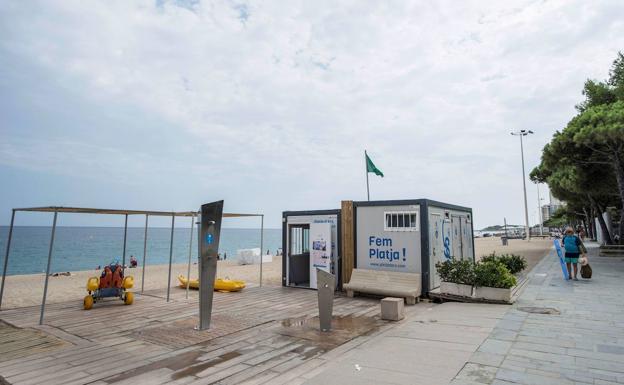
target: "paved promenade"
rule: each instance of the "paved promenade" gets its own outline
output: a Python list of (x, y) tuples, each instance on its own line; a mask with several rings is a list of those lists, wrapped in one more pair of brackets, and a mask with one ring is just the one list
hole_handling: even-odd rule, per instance
[(376, 336), (356, 347), (335, 356), (333, 351), (321, 357), (327, 364), (302, 375), (303, 383), (316, 385), (339, 384), (345, 385), (349, 384), (372, 385), (396, 384), (427, 385), (448, 384), (462, 368), (471, 356), (488, 337), (510, 307), (505, 305), (468, 304), (460, 303), (445, 303), (441, 305), (429, 304), (422, 304), (406, 308), (406, 319), (392, 328)]
[(597, 258), (597, 245), (588, 245), (593, 276), (592, 280), (564, 281), (558, 260), (553, 252), (538, 264), (532, 273), (531, 281), (518, 301), (498, 323), (491, 334), (473, 355), (453, 381), (451, 385), (474, 385), (491, 384), (495, 385), (530, 384), (543, 385), (624, 384), (624, 258)]

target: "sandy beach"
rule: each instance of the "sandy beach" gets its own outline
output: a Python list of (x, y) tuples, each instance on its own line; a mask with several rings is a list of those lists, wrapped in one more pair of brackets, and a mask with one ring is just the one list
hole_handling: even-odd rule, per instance
[[(526, 258), (530, 269), (541, 259), (552, 246), (552, 239), (540, 240), (534, 239), (529, 242), (521, 240), (510, 240), (508, 246), (503, 246), (499, 237), (475, 238), (475, 254), (477, 259), (492, 252), (501, 253), (512, 253), (521, 255)], [(40, 305), (42, 299), (44, 283), (44, 274), (19, 275), (7, 276), (2, 304), (2, 308), (30, 306)], [(95, 270), (72, 272), (70, 276), (50, 276), (47, 298), (47, 303), (61, 302), (71, 300), (81, 300), (86, 294), (85, 285), (88, 278), (92, 276), (97, 276), (102, 272)], [(259, 265), (239, 265), (234, 261), (218, 261), (217, 276), (223, 278), (228, 277), (232, 279), (243, 280), (251, 284), (257, 284), (259, 280)], [(144, 290), (149, 290), (166, 288), (167, 284), (168, 265), (148, 265), (145, 274)], [(263, 285), (281, 285), (281, 257), (274, 257), (272, 262), (263, 264)], [(187, 264), (174, 264), (172, 268), (171, 286), (172, 290), (180, 290), (177, 278), (178, 274), (186, 275)], [(142, 267), (134, 269), (127, 269), (126, 274), (135, 276), (135, 286), (133, 291), (140, 292)], [(197, 265), (193, 264), (191, 268), (191, 277), (197, 277)]]
[[(2, 303), (2, 308), (18, 307), (40, 305), (43, 293), (45, 274), (30, 274), (26, 275), (15, 275), (6, 277), (4, 296)], [(50, 276), (46, 303), (50, 303), (81, 299), (87, 294), (85, 287), (88, 277), (101, 275), (101, 270), (88, 270), (86, 271), (71, 272), (71, 276)], [(259, 284), (259, 265), (239, 265), (234, 261), (218, 261), (217, 277), (243, 280), (252, 284)], [(149, 290), (167, 288), (168, 265), (148, 265), (145, 272), (144, 290)], [(281, 257), (274, 257), (272, 262), (263, 264), (263, 285), (281, 285)], [(172, 290), (179, 290), (178, 274), (187, 275), (187, 264), (182, 264), (172, 264), (171, 281)], [(141, 283), (142, 267), (126, 269), (126, 275), (131, 275), (135, 277), (133, 292), (141, 292)], [(198, 274), (198, 267), (195, 263), (191, 268), (191, 277), (196, 278)]]

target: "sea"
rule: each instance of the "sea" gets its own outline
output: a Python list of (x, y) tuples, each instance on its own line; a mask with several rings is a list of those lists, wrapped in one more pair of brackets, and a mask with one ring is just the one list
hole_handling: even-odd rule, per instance
[[(123, 252), (123, 227), (65, 227), (57, 226), (53, 248), (51, 273), (56, 272), (91, 270), (118, 260), (121, 264)], [(51, 236), (51, 227), (40, 226), (15, 226), (13, 230), (7, 275), (45, 273)], [(238, 249), (260, 248), (260, 229), (222, 228), (218, 252), (228, 260), (236, 260)], [(147, 240), (146, 265), (167, 264), (169, 259), (171, 228), (148, 228)], [(144, 237), (144, 228), (129, 227), (127, 231), (126, 264), (129, 264), (130, 256), (134, 255), (141, 266), (143, 259)], [(173, 240), (173, 263), (188, 263), (190, 228), (174, 229)], [(263, 254), (270, 252), (273, 256), (281, 247), (281, 229), (264, 229)], [(0, 274), (3, 270), (9, 226), (0, 226)], [(197, 241), (197, 231), (194, 229), (191, 251), (193, 263), (197, 261), (198, 252)]]

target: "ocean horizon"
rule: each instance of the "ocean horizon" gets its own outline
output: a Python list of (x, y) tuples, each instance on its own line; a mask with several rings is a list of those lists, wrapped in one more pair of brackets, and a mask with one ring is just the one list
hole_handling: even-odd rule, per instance
[[(79, 226), (57, 226), (56, 231), (50, 273), (57, 272), (91, 270), (117, 260), (122, 263), (124, 227)], [(46, 268), (52, 226), (14, 226), (9, 257), (7, 275), (31, 274), (44, 273)], [(219, 249), (220, 254), (230, 260), (236, 260), (237, 249), (260, 248), (260, 228), (222, 228)], [(169, 263), (169, 255), (171, 228), (163, 227), (148, 227), (146, 266)], [(139, 265), (143, 265), (144, 227), (127, 227), (126, 264), (128, 264), (132, 254), (138, 259)], [(173, 263), (188, 263), (190, 227), (174, 229), (173, 254)], [(265, 229), (262, 252), (266, 255), (267, 249), (273, 256), (281, 245), (281, 229)], [(0, 226), (0, 273), (4, 264), (9, 226)], [(197, 261), (197, 228), (193, 232), (193, 242), (191, 250), (191, 259)]]

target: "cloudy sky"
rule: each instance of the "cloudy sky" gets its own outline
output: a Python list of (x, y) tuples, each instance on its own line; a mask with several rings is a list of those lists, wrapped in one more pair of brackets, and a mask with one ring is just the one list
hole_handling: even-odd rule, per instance
[[(574, 114), (585, 78), (604, 79), (618, 50), (624, 49), (624, 1), (601, 1), (293, 1), (9, 1), (0, 1), (0, 225), (9, 223), (11, 207), (59, 205), (171, 210), (195, 209), (202, 203), (225, 198), (226, 212), (265, 212), (268, 227), (279, 227), (282, 210), (338, 208), (342, 199), (366, 200), (366, 185), (363, 154), (365, 148), (386, 178), (370, 176), (371, 199), (428, 198), (473, 207), (477, 228), (502, 222), (521, 223), (524, 219), (519, 141), (509, 130), (528, 128), (537, 132), (525, 142), (527, 172), (538, 163), (541, 148)], [(536, 185), (528, 184), (530, 222), (534, 223), (537, 215)], [(50, 218), (42, 215), (21, 216), (17, 224), (49, 224)], [(100, 224), (101, 219), (65, 216), (61, 224)], [(108, 219), (106, 224), (122, 224), (122, 218)], [(231, 226), (254, 226), (244, 221)]]

